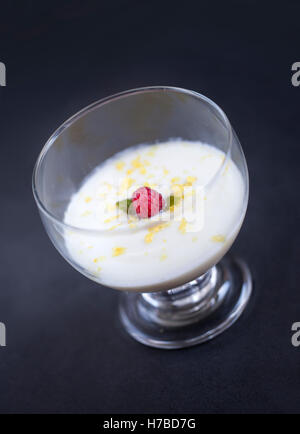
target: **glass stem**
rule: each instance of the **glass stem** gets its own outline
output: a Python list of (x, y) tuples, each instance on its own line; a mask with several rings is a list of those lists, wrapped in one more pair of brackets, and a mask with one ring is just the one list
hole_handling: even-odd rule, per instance
[(198, 278), (182, 286), (166, 291), (151, 293), (144, 293), (140, 295), (139, 306), (140, 313), (144, 315), (149, 319), (164, 326), (173, 326), (175, 327), (190, 324), (208, 315), (220, 304), (221, 300), (217, 295), (218, 288), (217, 284), (218, 280), (218, 272), (217, 267), (213, 267), (209, 271)]

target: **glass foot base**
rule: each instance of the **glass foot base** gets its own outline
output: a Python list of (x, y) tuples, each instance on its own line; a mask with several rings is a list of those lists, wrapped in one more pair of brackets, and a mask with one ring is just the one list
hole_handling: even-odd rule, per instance
[(250, 272), (246, 264), (240, 260), (225, 257), (222, 261), (201, 277), (180, 287), (172, 289), (168, 291), (151, 293), (125, 293), (121, 295), (120, 310), (120, 318), (126, 330), (135, 340), (152, 347), (168, 349), (177, 349), (191, 346), (205, 342), (220, 334), (232, 325), (240, 316), (248, 303), (252, 290), (252, 281)]

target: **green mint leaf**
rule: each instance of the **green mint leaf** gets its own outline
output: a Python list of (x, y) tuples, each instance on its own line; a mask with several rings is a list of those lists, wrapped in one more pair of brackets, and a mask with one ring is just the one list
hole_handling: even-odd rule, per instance
[(124, 199), (124, 200), (116, 202), (117, 207), (128, 214), (130, 205), (132, 204), (132, 200), (130, 199)]
[(180, 201), (181, 200), (180, 197), (172, 195), (170, 195), (166, 200), (165, 212), (166, 211), (170, 209), (170, 207), (177, 205)]

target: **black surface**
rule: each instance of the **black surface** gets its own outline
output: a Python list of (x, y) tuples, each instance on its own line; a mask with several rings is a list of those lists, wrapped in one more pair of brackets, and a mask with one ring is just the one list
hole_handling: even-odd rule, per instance
[[(40, 2), (26, 1), (1, 4), (0, 27), (0, 60), (7, 66), (7, 87), (0, 87), (1, 205), (0, 320), (7, 326), (7, 347), (0, 348), (0, 412), (300, 412), (300, 350), (291, 345), (291, 324), (300, 320), (299, 262), (300, 250), (299, 223), (299, 116), (300, 88), (291, 86), (291, 64), (299, 60), (299, 2), (231, 1), (166, 2), (126, 1), (110, 2)], [(131, 340), (119, 327), (116, 312), (118, 293), (89, 281), (70, 267), (52, 246), (42, 226), (31, 193), (31, 174), (36, 157), (52, 131), (71, 115), (93, 101), (124, 89), (157, 84), (173, 85), (196, 90), (216, 101), (225, 111), (237, 132), (246, 154), (250, 172), (251, 194), (246, 221), (232, 251), (249, 262), (255, 281), (255, 293), (245, 314), (231, 329), (208, 344), (185, 350), (166, 352), (145, 347)]]

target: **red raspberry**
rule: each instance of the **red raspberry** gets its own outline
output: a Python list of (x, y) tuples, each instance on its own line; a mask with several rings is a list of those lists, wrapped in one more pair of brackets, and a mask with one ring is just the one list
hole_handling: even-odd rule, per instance
[(165, 205), (165, 201), (160, 193), (148, 187), (141, 187), (133, 193), (132, 200), (132, 204), (134, 207), (136, 214), (141, 218), (149, 218), (159, 213), (163, 209)]

